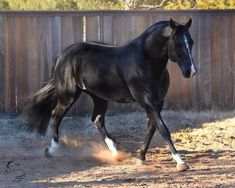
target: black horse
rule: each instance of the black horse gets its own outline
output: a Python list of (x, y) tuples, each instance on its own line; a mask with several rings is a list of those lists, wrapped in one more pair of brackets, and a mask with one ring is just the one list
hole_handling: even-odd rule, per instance
[(180, 156), (175, 148), (171, 139), (170, 134), (161, 117), (161, 112), (165, 96), (169, 86), (169, 75), (166, 66), (169, 59), (177, 63), (185, 78), (192, 77), (196, 71), (191, 53), (193, 41), (188, 30), (192, 22), (191, 18), (184, 26), (170, 19), (170, 21), (164, 21), (158, 22), (151, 26), (140, 36), (124, 45), (116, 47), (95, 43), (76, 43), (64, 49), (57, 55), (51, 77), (47, 85), (40, 90), (28, 100), (28, 105), (24, 111), (23, 117), (29, 128), (36, 131), (41, 134), (45, 134), (47, 130), (50, 118), (52, 118), (52, 126), (53, 138), (50, 147), (46, 148), (45, 152), (46, 156), (51, 156), (58, 146), (59, 136), (58, 129), (61, 121), (67, 111), (79, 97), (82, 92), (88, 94), (92, 99), (94, 103), (94, 107), (92, 119), (107, 145), (114, 155), (119, 154), (115, 144), (105, 127), (105, 115), (109, 101), (128, 103), (137, 102), (147, 113), (148, 132), (140, 151), (140, 159), (145, 161), (145, 156), (151, 140), (157, 128), (158, 130), (169, 146), (172, 154), (177, 163), (177, 169), (180, 171), (186, 170), (187, 166)]

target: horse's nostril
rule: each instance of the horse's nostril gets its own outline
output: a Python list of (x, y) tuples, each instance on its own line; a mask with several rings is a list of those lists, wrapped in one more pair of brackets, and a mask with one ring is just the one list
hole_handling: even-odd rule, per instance
[(187, 77), (189, 77), (191, 73), (191, 71), (190, 70), (186, 70), (185, 75)]

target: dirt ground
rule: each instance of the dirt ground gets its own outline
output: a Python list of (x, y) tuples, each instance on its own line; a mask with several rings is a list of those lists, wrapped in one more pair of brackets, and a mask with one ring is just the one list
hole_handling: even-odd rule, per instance
[(156, 187), (160, 188), (165, 187), (235, 187), (235, 112), (214, 112), (204, 111), (200, 112), (182, 111), (163, 111), (163, 118), (171, 132), (176, 146), (189, 166), (189, 171), (178, 173), (175, 167), (176, 163), (173, 161), (168, 149), (157, 132), (153, 139), (147, 157), (146, 163), (142, 164), (137, 160), (138, 150), (143, 140), (147, 130), (145, 114), (141, 112), (125, 113), (110, 115), (106, 117), (106, 121), (107, 129), (117, 142), (120, 148), (125, 152), (126, 156), (125, 160), (121, 162), (116, 162), (102, 141), (100, 135), (90, 121), (89, 116), (81, 117), (65, 118), (61, 126), (61, 145), (55, 157), (49, 159), (44, 157), (44, 149), (50, 142), (51, 136), (50, 129), (46, 137), (42, 137), (22, 131), (17, 117), (1, 115), (0, 126), (0, 187), (23, 187), (25, 188), (46, 187)]

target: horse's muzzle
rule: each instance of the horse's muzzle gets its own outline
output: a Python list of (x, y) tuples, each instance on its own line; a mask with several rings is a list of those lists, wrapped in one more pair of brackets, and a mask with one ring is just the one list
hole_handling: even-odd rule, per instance
[(183, 75), (186, 79), (187, 78), (191, 77), (191, 70), (189, 69), (185, 71), (184, 70)]
[(192, 63), (191, 67), (184, 68), (180, 69), (182, 70), (182, 73), (185, 78), (189, 78), (194, 76), (196, 73), (196, 69), (194, 65)]

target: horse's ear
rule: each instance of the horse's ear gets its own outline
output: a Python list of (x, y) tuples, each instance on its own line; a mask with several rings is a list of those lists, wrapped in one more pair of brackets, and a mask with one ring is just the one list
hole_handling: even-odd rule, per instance
[(184, 25), (188, 28), (190, 28), (190, 27), (192, 23), (192, 19), (190, 17), (189, 21)]
[(170, 26), (172, 29), (176, 29), (177, 27), (177, 25), (175, 21), (171, 18), (170, 19)]

